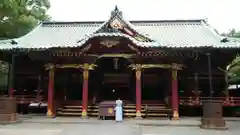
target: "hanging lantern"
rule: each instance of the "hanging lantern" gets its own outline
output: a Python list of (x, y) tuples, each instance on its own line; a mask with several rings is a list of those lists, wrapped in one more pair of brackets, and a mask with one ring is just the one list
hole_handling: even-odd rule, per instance
[(114, 69), (118, 69), (118, 63), (119, 59), (118, 58), (114, 58)]

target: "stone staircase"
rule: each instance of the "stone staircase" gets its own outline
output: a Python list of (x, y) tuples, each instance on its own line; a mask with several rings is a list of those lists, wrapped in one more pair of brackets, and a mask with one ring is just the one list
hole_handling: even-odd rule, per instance
[[(144, 118), (154, 118), (169, 117), (170, 112), (171, 110), (164, 104), (150, 104), (146, 105), (142, 105), (141, 110), (143, 119)], [(57, 115), (60, 116), (81, 116), (82, 108), (82, 106), (65, 106), (62, 108), (57, 109)], [(123, 106), (123, 114), (125, 118), (134, 118), (136, 115), (136, 105), (134, 104), (127, 104)], [(98, 117), (99, 107), (100, 106), (96, 105), (94, 106), (88, 106), (88, 116), (91, 117)]]
[[(58, 108), (57, 111), (57, 115), (60, 116), (81, 116), (82, 110), (82, 106), (65, 106), (62, 108)], [(91, 117), (96, 117), (98, 116), (99, 106), (97, 105), (93, 106), (88, 106), (88, 116)]]
[[(168, 109), (168, 107), (164, 104), (149, 104), (145, 105), (142, 105), (141, 109), (142, 117), (145, 118), (154, 118), (165, 117), (169, 117), (170, 109)], [(128, 104), (123, 107), (124, 117), (125, 117), (129, 118), (137, 116), (136, 115), (136, 105), (134, 104)]]

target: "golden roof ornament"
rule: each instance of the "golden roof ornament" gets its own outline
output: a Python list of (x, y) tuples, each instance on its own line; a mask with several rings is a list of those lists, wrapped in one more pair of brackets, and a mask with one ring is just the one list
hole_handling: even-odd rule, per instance
[(122, 11), (119, 10), (116, 4), (115, 8), (111, 13), (111, 18), (116, 16), (117, 15), (120, 17), (122, 17)]
[(115, 40), (104, 40), (100, 42), (100, 44), (108, 48), (110, 48), (114, 46), (115, 46), (120, 43), (119, 41)]
[(110, 24), (111, 27), (114, 28), (119, 29), (123, 29), (123, 25), (117, 18), (113, 20)]

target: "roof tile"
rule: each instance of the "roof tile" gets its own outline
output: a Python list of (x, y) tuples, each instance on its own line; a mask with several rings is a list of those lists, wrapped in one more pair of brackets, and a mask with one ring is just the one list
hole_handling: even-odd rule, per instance
[[(212, 31), (210, 26), (206, 25), (206, 23), (202, 20), (177, 20), (171, 21), (131, 21), (131, 25), (138, 31), (142, 33), (156, 41), (153, 45), (136, 42), (143, 47), (157, 47), (180, 48), (203, 47), (228, 48), (239, 48), (240, 45), (235, 43), (221, 43), (221, 37)], [(103, 25), (103, 22), (64, 22), (66, 23), (58, 22), (43, 22), (37, 27), (25, 36), (15, 39), (18, 43), (17, 47), (22, 48), (40, 48), (63, 47), (68, 47), (81, 45), (76, 42), (90, 36), (97, 36), (92, 34)], [(16, 48), (16, 45), (6, 46), (6, 44), (0, 43), (0, 49)], [(117, 35), (122, 36), (129, 38), (127, 35)], [(111, 36), (108, 34), (102, 33), (103, 35)], [(98, 36), (102, 36), (100, 33)]]

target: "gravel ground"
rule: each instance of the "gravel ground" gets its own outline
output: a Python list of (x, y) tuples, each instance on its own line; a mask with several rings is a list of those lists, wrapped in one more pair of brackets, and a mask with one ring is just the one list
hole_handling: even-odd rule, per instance
[(102, 121), (94, 119), (83, 120), (76, 118), (58, 118), (52, 119), (44, 117), (23, 117), (22, 122), (17, 124), (5, 125), (0, 125), (0, 135), (44, 135), (77, 135), (81, 134), (86, 135), (194, 135), (198, 135), (202, 134), (209, 135), (239, 135), (240, 131), (240, 119), (228, 119), (227, 124), (229, 129), (224, 131), (216, 130), (204, 130), (199, 128), (199, 118), (184, 118), (178, 121), (162, 120), (126, 120), (121, 123), (117, 123), (114, 121)]

